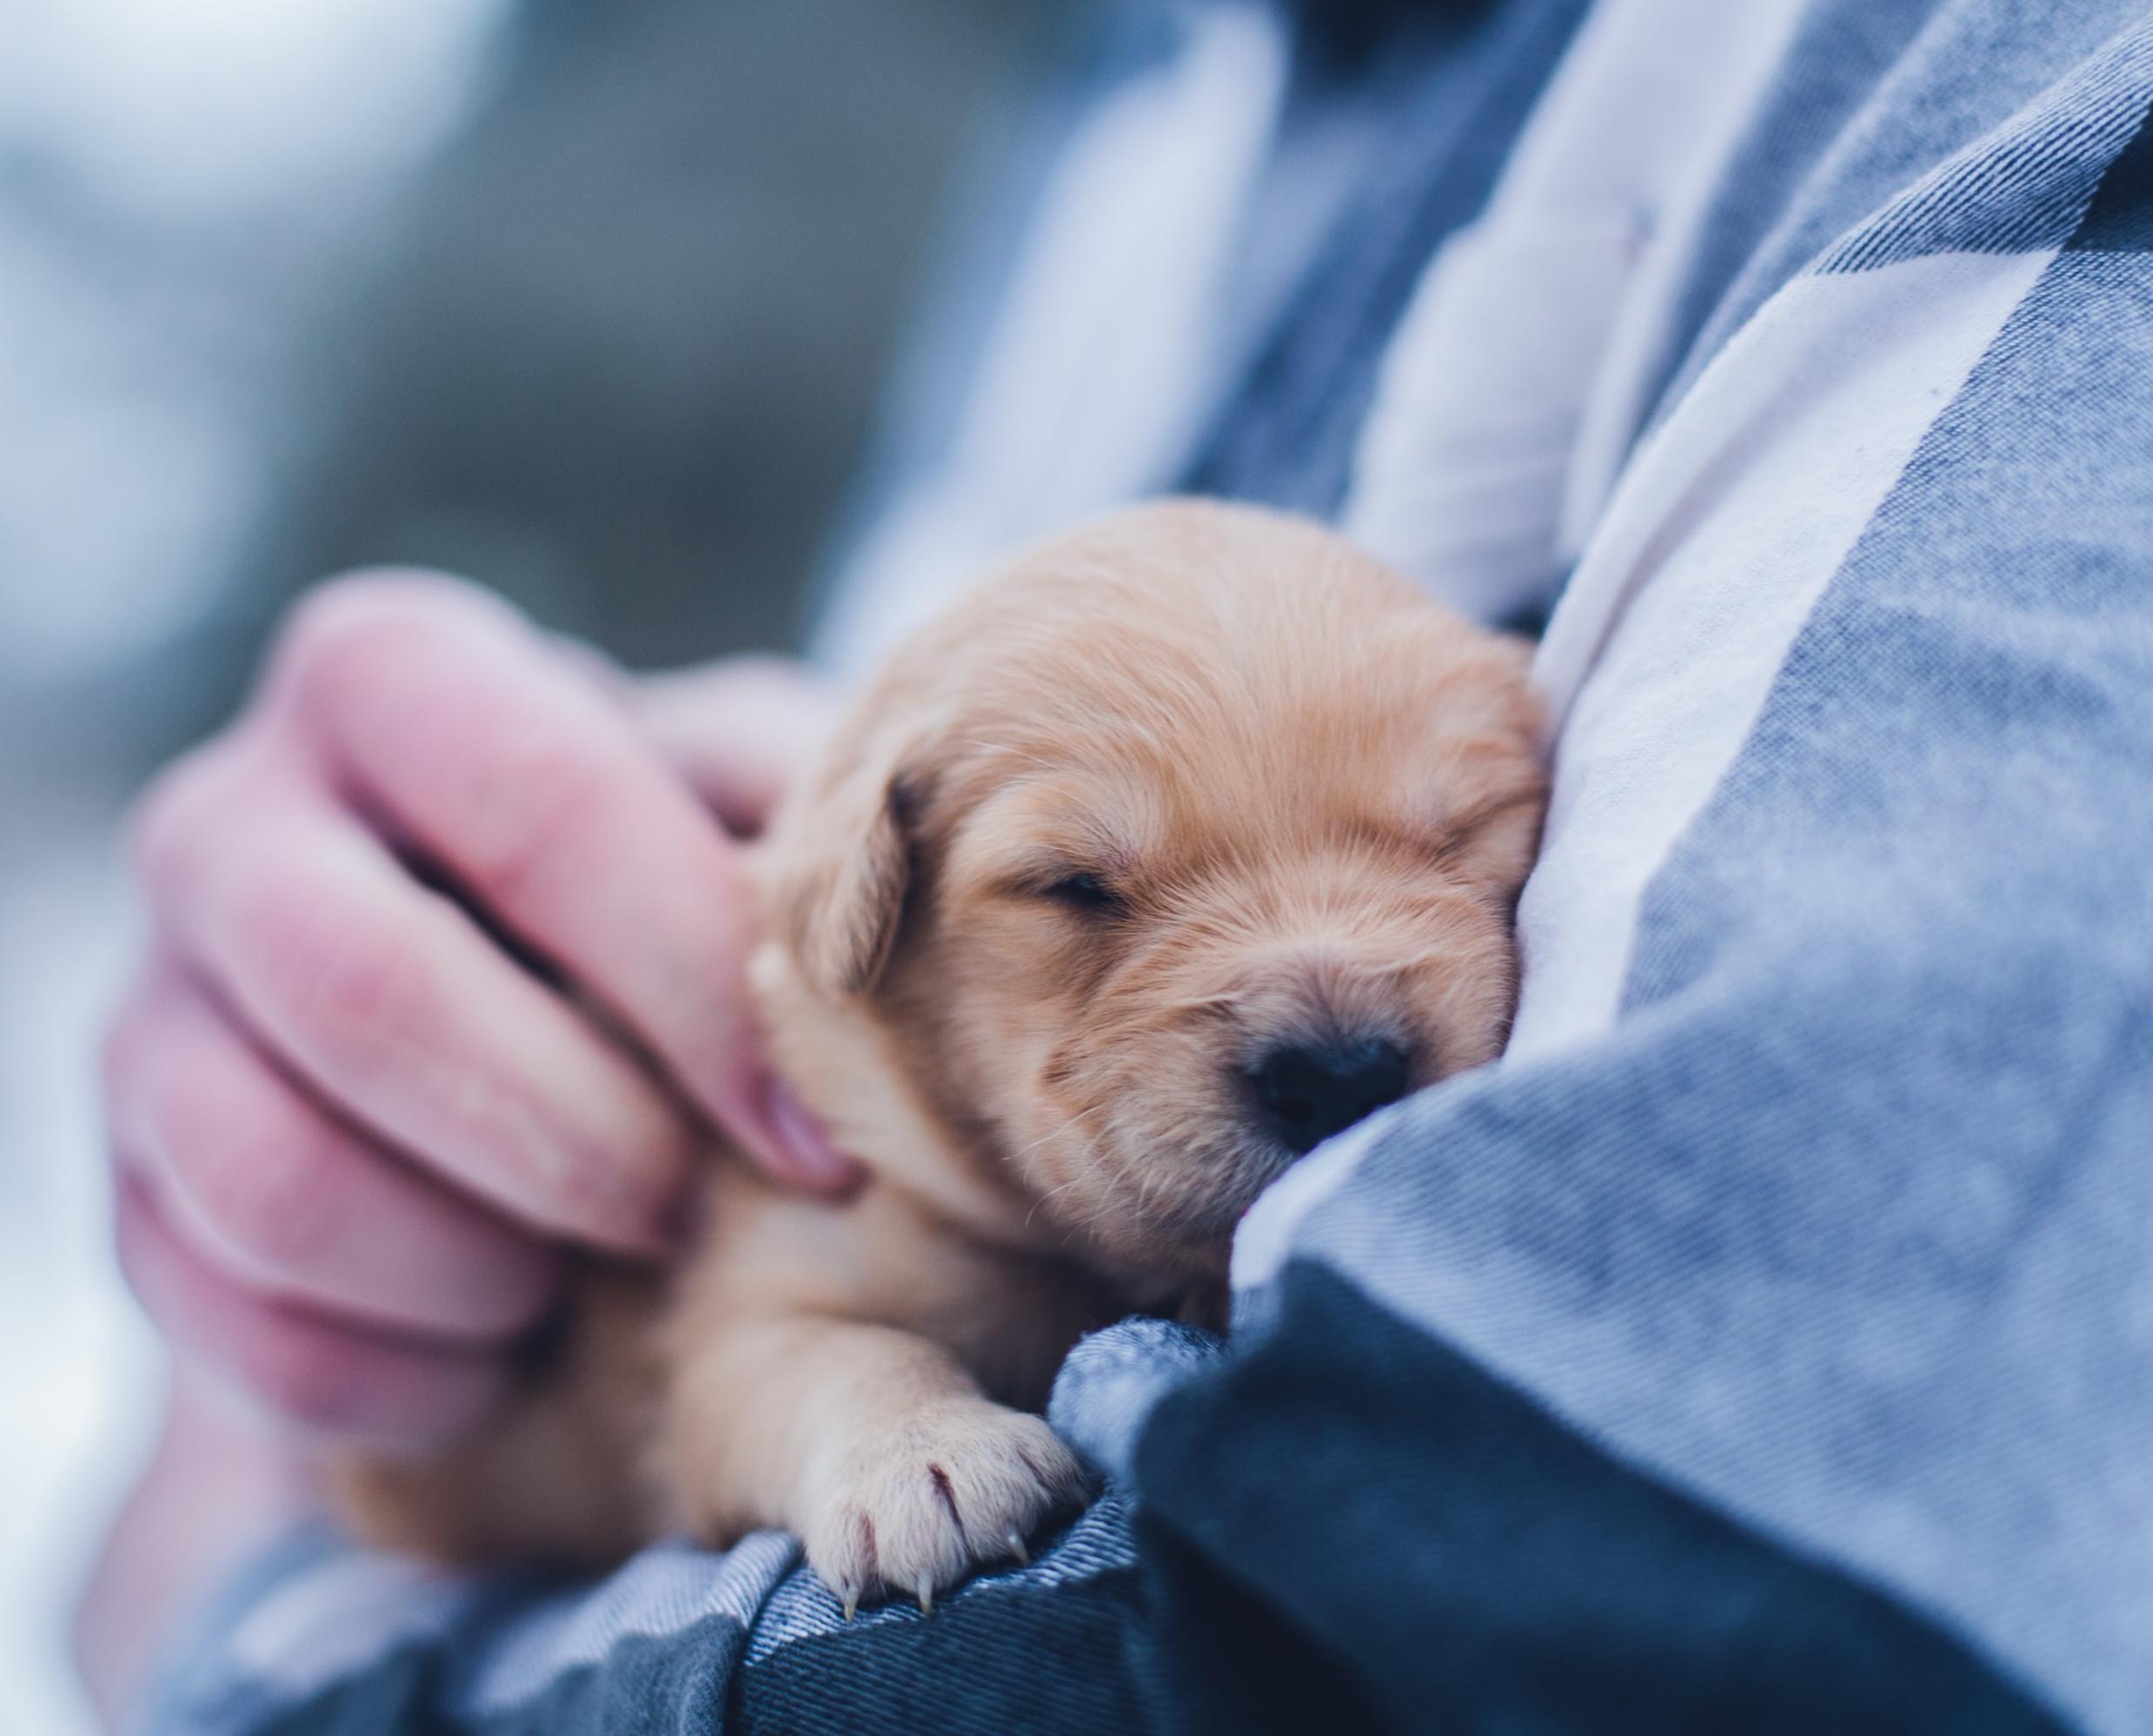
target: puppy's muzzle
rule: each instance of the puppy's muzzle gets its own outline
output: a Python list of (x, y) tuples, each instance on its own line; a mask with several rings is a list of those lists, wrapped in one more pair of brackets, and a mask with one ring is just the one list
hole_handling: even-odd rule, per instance
[(1406, 1045), (1388, 1034), (1319, 1033), (1285, 1041), (1261, 1052), (1246, 1071), (1256, 1118), (1265, 1132), (1297, 1156), (1410, 1092), (1414, 1073), (1413, 1056)]

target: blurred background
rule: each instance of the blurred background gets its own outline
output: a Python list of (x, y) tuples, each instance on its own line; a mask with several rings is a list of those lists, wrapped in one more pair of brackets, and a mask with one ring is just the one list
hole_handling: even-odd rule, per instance
[(126, 968), (136, 922), (116, 853), (118, 817), (143, 776), (229, 711), (278, 610), (309, 579), (358, 562), (419, 562), (469, 573), (636, 665), (796, 642), (807, 591), (957, 170), (1005, 125), (1063, 10), (1029, 0), (10, 0), (0, 10), (0, 1731), (72, 1736), (88, 1726), (63, 1658), (65, 1613), (105, 1512), (146, 1443), (163, 1374), (110, 1265), (93, 1072), (97, 1028)]

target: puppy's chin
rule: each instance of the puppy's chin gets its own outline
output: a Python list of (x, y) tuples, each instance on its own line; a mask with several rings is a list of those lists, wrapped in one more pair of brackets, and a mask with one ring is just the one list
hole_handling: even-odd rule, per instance
[(1033, 1222), (1086, 1247), (1090, 1256), (1121, 1272), (1208, 1279), (1224, 1274), (1239, 1217), (1291, 1161), (1291, 1155), (1228, 1119), (1205, 1127), (1182, 1123), (1146, 1129), (1126, 1103), (1085, 1119), (1110, 1123), (1088, 1134), (1044, 1111), (1044, 1132), (1019, 1136), (1012, 1161), (1022, 1183), (1035, 1195)]

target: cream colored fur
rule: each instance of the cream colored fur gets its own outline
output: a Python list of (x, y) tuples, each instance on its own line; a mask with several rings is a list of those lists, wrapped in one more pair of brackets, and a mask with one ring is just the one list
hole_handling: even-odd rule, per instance
[(1173, 502), (1122, 513), (1027, 553), (912, 642), (873, 686), (756, 851), (768, 928), (754, 983), (783, 1073), (872, 1179), (841, 1204), (785, 1194), (726, 1153), (711, 1157), (701, 1244), (671, 1282), (592, 1269), (566, 1353), (495, 1426), (441, 1460), (349, 1467), (345, 1509), (373, 1539), (456, 1557), (548, 1553), (603, 1561), (679, 1525), (721, 1544), (756, 1526), (788, 1526), (847, 1603), (896, 1592), (927, 1600), (980, 1564), (1015, 1556), (1047, 1517), (1081, 1498), (1080, 1467), (1033, 1412), (1073, 1340), (1133, 1307), (1214, 1309), (1237, 1217), (1287, 1159), (1250, 1115), (1249, 1058), (1304, 1028), (1379, 1026), (1411, 1041), (1419, 1085), (1494, 1057), (1515, 1000), (1512, 908), (1537, 844), (1545, 788), (1518, 649), (1448, 614), (1320, 528), (1251, 509)]

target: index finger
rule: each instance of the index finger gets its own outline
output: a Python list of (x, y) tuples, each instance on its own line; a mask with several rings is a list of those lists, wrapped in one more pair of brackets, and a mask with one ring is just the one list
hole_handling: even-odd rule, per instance
[(284, 698), (359, 800), (451, 876), (489, 915), (574, 980), (643, 1044), (688, 1097), (767, 1167), (808, 1185), (839, 1186), (851, 1173), (770, 1085), (747, 984), (747, 960), (757, 934), (753, 890), (738, 850), (694, 794), (642, 740), (626, 713), (502, 605), (449, 582), (415, 579), (336, 589), (312, 607), (282, 675)]

